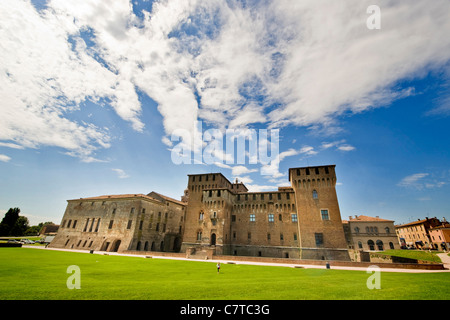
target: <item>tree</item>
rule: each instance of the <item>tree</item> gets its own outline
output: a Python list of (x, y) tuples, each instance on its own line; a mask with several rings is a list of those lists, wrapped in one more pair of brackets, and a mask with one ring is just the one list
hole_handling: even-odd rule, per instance
[(14, 227), (16, 223), (19, 218), (20, 209), (18, 208), (10, 208), (3, 218), (1, 223), (0, 224), (0, 236), (9, 236), (13, 227)]
[(29, 226), (29, 221), (27, 217), (23, 216), (19, 216), (19, 217), (16, 221), (16, 222), (10, 232), (10, 235), (15, 236), (23, 236), (28, 228)]

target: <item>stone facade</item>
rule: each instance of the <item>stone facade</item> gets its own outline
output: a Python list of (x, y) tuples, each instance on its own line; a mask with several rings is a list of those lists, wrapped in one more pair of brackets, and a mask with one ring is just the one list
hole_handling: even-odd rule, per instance
[(179, 251), (181, 243), (183, 218), (186, 204), (176, 200), (168, 198), (153, 192), (148, 195), (141, 194), (104, 196), (69, 200), (58, 234), (51, 243), (50, 247), (121, 252), (130, 250)]
[(69, 200), (58, 235), (50, 245), (54, 247), (108, 251), (158, 251), (181, 252), (191, 255), (202, 252), (205, 256), (216, 255), (229, 255), (284, 258), (331, 260), (350, 260), (345, 239), (335, 187), (336, 182), (335, 165), (313, 167), (295, 168), (289, 170), (290, 187), (281, 187), (277, 190), (266, 192), (249, 192), (245, 185), (237, 181), (233, 183), (220, 173), (198, 174), (189, 175), (187, 187), (181, 201), (169, 198), (157, 193), (130, 195), (108, 196)]

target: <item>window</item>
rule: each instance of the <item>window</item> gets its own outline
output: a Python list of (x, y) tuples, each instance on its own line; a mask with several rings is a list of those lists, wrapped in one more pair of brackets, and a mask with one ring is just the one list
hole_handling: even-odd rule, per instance
[(375, 250), (375, 248), (373, 240), (368, 240), (367, 245), (368, 243), (369, 249), (370, 250)]
[(115, 220), (110, 220), (110, 222), (108, 228), (108, 229), (112, 229), (112, 228), (114, 221)]
[(132, 224), (132, 220), (128, 220), (127, 229), (130, 229)]
[(313, 198), (314, 199), (318, 199), (318, 194), (316, 190), (313, 190), (312, 194)]
[(291, 214), (291, 218), (292, 222), (297, 222), (298, 220), (297, 214)]
[(251, 240), (251, 234), (252, 233), (248, 232), (248, 240)]
[(355, 227), (354, 230), (356, 234), (357, 232), (357, 235), (360, 231), (359, 227)]
[(199, 242), (202, 238), (202, 232), (200, 231), (198, 232), (197, 233), (197, 239)]
[(232, 215), (231, 217), (231, 221), (234, 222), (236, 221), (236, 215)]
[(250, 222), (255, 222), (256, 220), (255, 214), (250, 214)]
[(390, 232), (390, 231), (389, 227), (387, 227), (386, 226), (385, 231), (388, 235)]
[(358, 248), (361, 249), (363, 248), (362, 242), (360, 241), (358, 241)]
[(297, 239), (297, 233), (294, 233), (293, 236), (294, 241), (298, 240)]
[(282, 221), (282, 214), (279, 214), (279, 221)]
[(284, 239), (283, 233), (280, 233), (280, 240), (283, 241)]
[(329, 220), (329, 214), (327, 209), (323, 210), (321, 210), (321, 214), (322, 220)]
[(270, 222), (274, 222), (274, 214), (269, 214), (268, 217), (268, 221)]
[(139, 230), (142, 230), (143, 224), (143, 220), (141, 220), (139, 226)]
[(267, 240), (271, 240), (271, 236), (270, 233), (267, 233)]
[(101, 221), (100, 217), (97, 221), (97, 226), (96, 224), (95, 232), (98, 232), (99, 227), (100, 223), (100, 219)]
[(315, 233), (315, 240), (316, 246), (322, 246), (323, 244), (323, 233)]

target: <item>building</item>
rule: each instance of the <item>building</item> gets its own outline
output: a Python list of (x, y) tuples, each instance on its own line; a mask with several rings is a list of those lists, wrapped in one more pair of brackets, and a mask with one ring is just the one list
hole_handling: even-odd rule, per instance
[(215, 254), (313, 259), (340, 260), (349, 260), (335, 187), (336, 182), (335, 165), (328, 166), (296, 168), (289, 169), (289, 179), (291, 186), (268, 192), (249, 192), (243, 183), (238, 182), (232, 183), (220, 173), (189, 175), (188, 184), (188, 203), (186, 211), (185, 229), (181, 251), (185, 252), (189, 249), (199, 250), (214, 247)]
[(160, 251), (179, 252), (182, 236), (182, 228), (186, 203), (153, 192), (147, 195), (139, 194), (113, 195), (69, 200), (57, 235), (49, 247), (121, 252), (128, 250)]
[(425, 249), (432, 248), (431, 244), (432, 242), (430, 238), (429, 231), (431, 227), (436, 227), (442, 224), (440, 222), (437, 218), (430, 218), (426, 217), (426, 219), (414, 221), (409, 223), (395, 226), (396, 230), (397, 236), (402, 247), (413, 247), (419, 249)]
[(348, 247), (355, 250), (372, 251), (381, 251), (391, 249), (400, 249), (400, 247), (394, 225), (394, 221), (380, 218), (378, 216), (373, 217), (362, 215), (355, 215), (354, 217), (350, 216), (348, 220), (343, 220), (343, 223)]
[(450, 250), (450, 223), (446, 222), (444, 217), (444, 220), (441, 225), (436, 226), (434, 227), (430, 227), (429, 231), (429, 235), (433, 245), (434, 249), (446, 251)]
[(110, 251), (142, 250), (147, 251), (169, 251), (193, 253), (209, 249), (213, 254), (333, 260), (349, 260), (348, 252), (335, 188), (336, 182), (335, 165), (295, 168), (289, 169), (290, 187), (281, 187), (277, 190), (266, 192), (250, 192), (242, 182), (237, 181), (233, 183), (220, 173), (198, 174), (188, 175), (188, 184), (181, 201), (169, 198), (154, 192), (147, 194), (108, 196), (69, 200), (58, 235), (52, 243), (53, 247)]

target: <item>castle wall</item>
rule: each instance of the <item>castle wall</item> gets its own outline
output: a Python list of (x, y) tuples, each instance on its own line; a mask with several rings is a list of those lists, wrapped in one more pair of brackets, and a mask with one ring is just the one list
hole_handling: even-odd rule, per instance
[(49, 246), (57, 248), (64, 248), (109, 251), (142, 250), (173, 251), (178, 249), (181, 243), (180, 228), (183, 222), (184, 206), (178, 206), (165, 203), (140, 195), (126, 196), (114, 196), (69, 200), (65, 213), (62, 220), (60, 230)]

